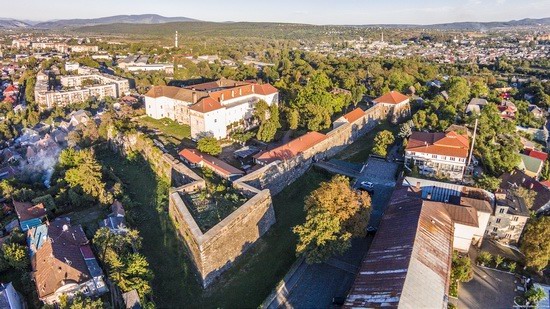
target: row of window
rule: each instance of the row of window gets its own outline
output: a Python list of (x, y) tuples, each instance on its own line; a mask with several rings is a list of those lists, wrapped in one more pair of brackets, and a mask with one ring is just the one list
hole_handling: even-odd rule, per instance
[[(444, 156), (440, 156), (433, 154), (431, 155), (433, 159), (439, 159), (437, 158), (444, 160), (456, 161), (461, 162), (465, 162), (465, 159), (463, 158), (459, 158), (448, 156), (450, 157)], [(410, 155), (414, 156), (417, 154), (414, 152), (410, 152)]]

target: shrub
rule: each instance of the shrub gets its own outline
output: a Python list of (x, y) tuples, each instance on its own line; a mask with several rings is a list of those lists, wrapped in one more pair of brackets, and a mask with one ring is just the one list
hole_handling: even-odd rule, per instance
[(480, 264), (484, 266), (487, 265), (489, 265), (492, 260), (492, 256), (489, 252), (483, 251), (481, 252), (480, 252), (477, 258), (478, 265), (479, 264)]

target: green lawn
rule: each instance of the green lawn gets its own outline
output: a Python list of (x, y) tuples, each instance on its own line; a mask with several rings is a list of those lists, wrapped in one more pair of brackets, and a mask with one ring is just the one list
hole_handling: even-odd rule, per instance
[(365, 163), (368, 159), (374, 145), (374, 139), (377, 133), (384, 130), (388, 130), (395, 134), (399, 133), (399, 125), (394, 125), (388, 122), (389, 121), (384, 121), (367, 134), (361, 137), (352, 144), (339, 153), (335, 158), (341, 160), (343, 160), (355, 163)]
[(138, 123), (151, 129), (157, 129), (161, 131), (165, 136), (175, 138), (181, 141), (182, 140), (190, 137), (190, 127), (187, 125), (182, 125), (172, 120), (165, 118), (159, 120), (146, 116), (137, 120)]
[(153, 283), (154, 298), (159, 308), (256, 308), (282, 278), (296, 258), (294, 253), (296, 238), (290, 229), (304, 220), (303, 201), (306, 195), (317, 187), (321, 181), (328, 179), (327, 175), (311, 170), (274, 198), (274, 203), (277, 222), (265, 236), (251, 249), (212, 287), (204, 291), (200, 288), (195, 271), (189, 258), (185, 255), (182, 242), (178, 239), (166, 212), (167, 205), (157, 205), (157, 189), (165, 194), (165, 188), (158, 188), (158, 180), (147, 164), (139, 163), (131, 163), (122, 158), (111, 153), (99, 153), (99, 160), (113, 171), (124, 183), (128, 194), (138, 205), (128, 211), (129, 215), (143, 238), (143, 246), (142, 251), (148, 259), (155, 276)]

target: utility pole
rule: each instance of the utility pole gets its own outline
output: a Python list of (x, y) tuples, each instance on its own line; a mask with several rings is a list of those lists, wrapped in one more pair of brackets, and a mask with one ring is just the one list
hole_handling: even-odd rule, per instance
[(175, 48), (178, 48), (179, 47), (178, 36), (178, 31), (176, 31), (175, 36)]
[(478, 119), (476, 119), (475, 122), (473, 137), (470, 152), (467, 163), (465, 169), (463, 173), (463, 178), (464, 180), (464, 176), (467, 170), (470, 165), (472, 157), (475, 144), (476, 136), (477, 135)]

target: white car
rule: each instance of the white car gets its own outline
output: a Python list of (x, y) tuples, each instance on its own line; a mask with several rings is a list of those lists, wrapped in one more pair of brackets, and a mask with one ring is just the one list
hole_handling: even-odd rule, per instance
[(360, 189), (366, 190), (366, 191), (370, 193), (374, 191), (374, 184), (372, 182), (364, 181), (360, 183)]

